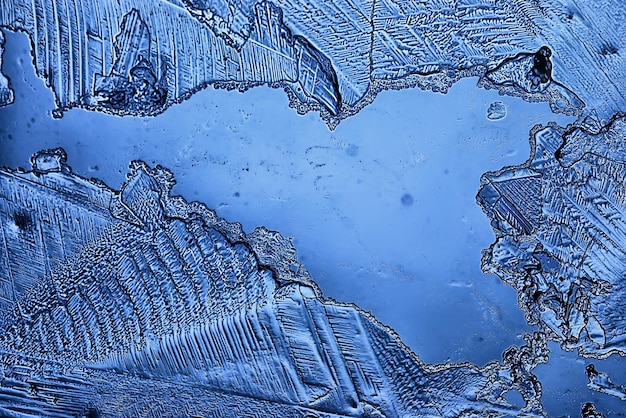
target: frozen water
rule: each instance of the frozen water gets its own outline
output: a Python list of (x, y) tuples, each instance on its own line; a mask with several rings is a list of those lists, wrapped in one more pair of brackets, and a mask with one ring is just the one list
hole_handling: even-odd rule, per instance
[(506, 117), (507, 113), (507, 107), (503, 102), (499, 101), (495, 101), (488, 106), (487, 113), (487, 119), (494, 121), (500, 120)]
[(620, 69), (624, 66), (623, 6), (604, 0), (590, 7), (588, 2), (552, 0), (540, 5), (536, 2), (452, 0), (421, 2), (320, 0), (315, 2), (292, 0), (261, 1), (139, 0), (81, 2), (48, 0), (36, 4), (28, 0), (3, 0), (0, 4), (0, 27), (25, 31), (31, 36), (37, 72), (55, 92), (58, 115), (75, 106), (117, 114), (154, 115), (210, 85), (243, 90), (261, 84), (284, 88), (299, 114), (317, 108), (331, 127), (370, 103), (379, 91), (417, 86), (425, 89), (444, 92), (461, 77), (482, 76), (480, 85), (535, 101), (549, 101), (554, 111), (579, 115), (585, 106), (606, 119), (622, 108), (625, 91)]
[[(331, 114), (336, 114), (341, 104), (335, 73), (327, 58), (303, 37), (291, 33), (283, 23), (281, 9), (264, 0), (239, 11), (241, 16), (222, 16), (208, 8), (198, 9), (188, 1), (189, 10), (177, 1), (127, 1), (120, 3), (89, 1), (81, 4), (48, 0), (40, 4), (13, 0), (4, 0), (0, 5), (0, 25), (15, 30), (24, 30), (29, 33), (35, 46), (34, 55), (38, 72), (54, 90), (58, 107), (56, 114), (75, 106), (117, 114), (154, 115), (210, 84), (222, 83), (222, 87), (244, 89), (259, 84), (280, 83), (304, 103), (311, 101), (323, 106)], [(226, 7), (222, 12), (230, 13)]]
[[(398, 331), (403, 341), (427, 363), (470, 361), (480, 366), (499, 357), (508, 346), (525, 344), (518, 336), (531, 331), (517, 308), (514, 293), (492, 277), (481, 275), (478, 254), (494, 239), (474, 197), (483, 171), (521, 162), (528, 153), (527, 132), (533, 124), (545, 121), (546, 105), (527, 105), (516, 99), (499, 97), (495, 92), (475, 89), (475, 80), (460, 81), (445, 95), (435, 95), (414, 90), (381, 94), (374, 103), (330, 133), (315, 116), (298, 117), (291, 113), (281, 92), (258, 88), (242, 94), (223, 91), (205, 91), (156, 118), (119, 118), (72, 109), (61, 119), (52, 119), (53, 96), (35, 76), (28, 57), (29, 44), (26, 36), (8, 33), (4, 68), (18, 91), (15, 104), (0, 110), (0, 155), (3, 165), (15, 167), (25, 164), (33, 150), (65, 146), (74, 171), (86, 177), (95, 176), (120, 189), (129, 159), (137, 158), (177, 168), (175, 192), (207, 203), (228, 219), (240, 221), (248, 232), (260, 223), (294, 238), (300, 257), (326, 295), (344, 302), (355, 302)], [(537, 366), (537, 375), (541, 377), (544, 404), (550, 416), (579, 415), (582, 401), (594, 401), (602, 411), (620, 410), (622, 406), (610, 404), (611, 397), (597, 398), (586, 387), (585, 365), (578, 363), (575, 356), (552, 345), (550, 363)], [(510, 116), (501, 121), (488, 121), (484, 115), (492, 101), (506, 101)], [(616, 372), (622, 364), (611, 359), (594, 362), (600, 370), (609, 370), (616, 381), (626, 381), (626, 377)], [(227, 405), (245, 404), (240, 398), (218, 398)], [(401, 198), (405, 193), (414, 197), (412, 206), (402, 206)], [(372, 231), (378, 219), (386, 219), (387, 223)], [(571, 118), (556, 118), (560, 125), (567, 125)], [(328, 147), (319, 150), (320, 141)]]
[(623, 213), (626, 208), (623, 180), (625, 175), (623, 145), (626, 138), (626, 125), (623, 117), (617, 117), (597, 132), (587, 125), (566, 130), (555, 125), (535, 127), (531, 135), (532, 153), (527, 164), (484, 175), (478, 201), (491, 219), (498, 239), (484, 254), (483, 269), (497, 274), (518, 291), (520, 304), (531, 324), (538, 324), (565, 348), (578, 350), (581, 355), (603, 358), (612, 353), (626, 354), (626, 335), (624, 282), (626, 275)]
[[(480, 270), (479, 251), (493, 240), (490, 228), (474, 198), (483, 170), (520, 162), (528, 152), (528, 139), (517, 134), (540, 122), (548, 108), (544, 105), (526, 106), (518, 99), (506, 100), (516, 117), (490, 123), (483, 115), (491, 102), (500, 98), (497, 93), (476, 90), (474, 80), (459, 81), (446, 96), (412, 90), (382, 93), (375, 103), (330, 133), (315, 115), (299, 117), (288, 110), (281, 92), (261, 88), (241, 94), (222, 91), (204, 92), (154, 118), (116, 118), (75, 109), (56, 121), (45, 114), (54, 107), (51, 94), (42, 99), (42, 84), (27, 65), (22, 66), (17, 58), (11, 60), (15, 82), (21, 81), (22, 100), (1, 110), (6, 131), (2, 139), (4, 166), (21, 167), (35, 149), (63, 146), (72, 158), (72, 168), (85, 177), (95, 176), (119, 189), (129, 160), (134, 158), (178, 168), (176, 193), (207, 203), (223, 217), (241, 222), (247, 232), (261, 224), (294, 238), (301, 259), (326, 294), (343, 302), (354, 302), (394, 328), (412, 349), (428, 362), (469, 361), (482, 365), (499, 357), (504, 348), (520, 342), (516, 336), (529, 330), (515, 302), (514, 293), (492, 276), (484, 278)], [(437, 298), (445, 293), (456, 307), (453, 312)], [(15, 47), (29, 48), (25, 36), (13, 37)], [(401, 205), (405, 193), (413, 197), (412, 206)], [(425, 295), (421, 303), (414, 303), (417, 294)], [(87, 138), (81, 126), (91, 127)], [(19, 74), (30, 74), (26, 83)], [(472, 325), (459, 329), (460, 322)], [(477, 158), (461, 158), (469, 153)], [(437, 339), (427, 337), (434, 331)]]
[[(548, 359), (545, 335), (526, 335), (524, 347), (508, 347), (499, 361), (480, 368), (469, 363), (425, 365), (390, 330), (358, 307), (323, 298), (317, 286), (305, 275), (287, 241), (283, 250), (280, 236), (261, 227), (248, 236), (238, 224), (228, 224), (203, 205), (172, 196), (173, 174), (162, 167), (151, 168), (141, 161), (132, 162), (127, 179), (118, 192), (99, 182), (78, 177), (67, 164), (64, 150), (57, 148), (32, 155), (32, 171), (0, 170), (0, 218), (4, 256), (0, 265), (0, 351), (1, 357), (0, 414), (34, 416), (72, 415), (135, 416), (139, 408), (158, 406), (163, 416), (224, 414), (228, 407), (218, 394), (233, 394), (245, 399), (247, 413), (282, 417), (286, 408), (316, 416), (443, 416), (499, 414), (533, 416), (541, 414), (541, 387), (531, 370)], [(143, 395), (138, 403), (119, 403), (119, 394), (142, 387)], [(188, 388), (207, 398), (180, 403), (174, 398)], [(511, 405), (504, 395), (514, 389), (524, 398), (521, 406)], [(297, 266), (300, 277), (280, 267), (284, 261)], [(41, 385), (43, 390), (28, 391), (29, 387)], [(118, 377), (107, 380), (114, 371)]]
[[(547, 365), (546, 336), (566, 349), (600, 359), (623, 352), (621, 208), (624, 122), (623, 6), (608, 1), (488, 2), (450, 1), (423, 2), (171, 1), (74, 2), (5, 0), (0, 9), (0, 27), (29, 34), (36, 72), (54, 92), (55, 118), (74, 107), (120, 115), (169, 117), (177, 123), (92, 116), (74, 110), (53, 124), (35, 103), (8, 106), (3, 117), (2, 163), (15, 168), (37, 149), (62, 146), (78, 157), (79, 172), (121, 185), (119, 192), (72, 173), (61, 149), (36, 153), (29, 172), (7, 169), (8, 176), (28, 177), (61, 195), (49, 206), (50, 191), (16, 193), (10, 180), (5, 185), (4, 255), (0, 325), (12, 331), (4, 333), (4, 392), (23, 395), (17, 407), (21, 412), (139, 414), (178, 411), (240, 415), (247, 408), (281, 416), (325, 413), (423, 415), (445, 398), (444, 415), (456, 416), (463, 410), (505, 412), (507, 401), (538, 413), (541, 389), (534, 372), (544, 382), (547, 414), (597, 416), (619, 412), (622, 389), (607, 376), (623, 381), (621, 362), (613, 358), (586, 365), (589, 384), (584, 389), (584, 361), (555, 347)], [(506, 290), (466, 269), (473, 249), (486, 241), (476, 233), (474, 216), (464, 196), (473, 168), (483, 171), (522, 161), (527, 151), (501, 140), (509, 136), (522, 140), (531, 125), (518, 101), (487, 98), (478, 112), (454, 97), (452, 83), (477, 75), (478, 86), (533, 102), (548, 102), (553, 112), (584, 116), (568, 127), (565, 117), (548, 126), (545, 112), (531, 133), (532, 156), (526, 163), (485, 174), (478, 198), (492, 222), (497, 241), (483, 255), (483, 271), (495, 273), (515, 290), (527, 321), (542, 331), (519, 341), (528, 330)], [(260, 297), (277, 315), (283, 351), (263, 352), (255, 369), (242, 357), (216, 375), (209, 351), (200, 355), (188, 335), (220, 335), (236, 312), (261, 312), (245, 302)], [(166, 110), (209, 85), (243, 91), (260, 84), (282, 88), (300, 115), (314, 108), (335, 132), (332, 137), (309, 116), (288, 127), (265, 89), (246, 92), (238, 116), (227, 117), (219, 111), (234, 96), (210, 90), (217, 105), (191, 114)], [(165, 305), (169, 323), (144, 309), (131, 265), (125, 247), (152, 254), (132, 232), (137, 227), (168, 261), (171, 247), (189, 256), (164, 265), (152, 278), (139, 268), (144, 285), (170, 275), (177, 291)], [(122, 167), (137, 157), (181, 169), (181, 187), (249, 228), (262, 222), (296, 237), (303, 255), (299, 261), (289, 240), (262, 227), (248, 234), (199, 205), (168, 197), (172, 179), (166, 170), (135, 162), (129, 179), (123, 180)], [(215, 231), (240, 255), (209, 263), (220, 271), (207, 277), (191, 244), (174, 233), (173, 221), (196, 225), (190, 234)], [(85, 309), (82, 284), (100, 276), (102, 265), (114, 267), (113, 279), (89, 287), (105, 300), (114, 300), (123, 316), (107, 311), (105, 327), (86, 314), (81, 329), (68, 311)], [(325, 360), (333, 348), (326, 344), (322, 361), (292, 351), (323, 335), (332, 335), (354, 390), (324, 381)], [(0, 76), (0, 106), (26, 96), (10, 69), (30, 61), (27, 51), (16, 59), (5, 53)], [(413, 356), (394, 334), (359, 309), (323, 298), (317, 284), (344, 302), (354, 301), (391, 325), (427, 363), (464, 362), (429, 366)], [(123, 411), (106, 396), (122, 386), (135, 398), (146, 383), (159, 401), (137, 404)], [(420, 106), (398, 94), (380, 92), (414, 87), (451, 94), (441, 107), (420, 95)], [(205, 307), (198, 298), (195, 311), (184, 304), (197, 297), (179, 281), (185, 279), (204, 292), (208, 282), (226, 287)], [(476, 140), (469, 132), (492, 136), (499, 147), (474, 159), (462, 147)], [(271, 271), (276, 289), (247, 279), (246, 251), (253, 255), (258, 271)], [(276, 374), (264, 359), (284, 359), (295, 368), (278, 370), (277, 385), (290, 382), (286, 391), (267, 383), (263, 373)], [(316, 317), (315, 302), (322, 306), (330, 331), (293, 318)], [(203, 382), (193, 401), (171, 399), (172, 390), (189, 392), (194, 378)], [(418, 111), (417, 125), (402, 124), (393, 109)], [(336, 332), (337, 327), (367, 329), (359, 341)], [(440, 382), (462, 378), (472, 382), (470, 393)], [(259, 294), (229, 294), (241, 279)], [(385, 376), (389, 381), (374, 389), (362, 385), (373, 376)], [(289, 316), (290, 301), (304, 303), (307, 312)], [(101, 333), (113, 329), (123, 337), (117, 345)], [(226, 384), (236, 388), (227, 399), (214, 389)], [(351, 358), (355, 346), (377, 355)], [(427, 210), (435, 200), (442, 203), (438, 218)], [(406, 394), (415, 388), (431, 397), (429, 401)], [(559, 386), (571, 403), (555, 402)], [(364, 109), (380, 93), (378, 111)], [(472, 121), (467, 129), (450, 127), (465, 118)], [(450, 238), (469, 225), (464, 241)], [(105, 247), (116, 262), (100, 261)], [(256, 131), (258, 114), (270, 122)], [(45, 90), (30, 78), (25, 88)], [(389, 403), (372, 400), (377, 389)], [(312, 279), (300, 260), (315, 269)], [(506, 350), (502, 363), (489, 362)], [(128, 230), (107, 229), (122, 222)], [(398, 363), (408, 367), (398, 378)], [(605, 397), (589, 397), (589, 388)], [(357, 115), (337, 128), (340, 119)], [(314, 215), (305, 223), (299, 213)], [(245, 344), (235, 351), (248, 354)], [(442, 167), (432, 161), (452, 161)]]
[[(4, 106), (9, 104), (13, 102), (13, 92), (10, 88), (8, 79), (4, 76), (0, 70), (0, 106)], [(4, 43), (4, 34), (0, 30), (0, 69), (2, 64), (2, 58)]]
[(596, 371), (594, 364), (589, 364), (586, 368), (587, 375), (589, 379), (589, 383), (586, 385), (591, 389), (596, 390), (616, 397), (622, 400), (626, 400), (626, 386), (615, 384), (607, 373)]

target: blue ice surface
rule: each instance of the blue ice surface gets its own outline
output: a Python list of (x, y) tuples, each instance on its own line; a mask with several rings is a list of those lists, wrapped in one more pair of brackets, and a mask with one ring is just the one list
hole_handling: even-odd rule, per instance
[[(59, 120), (52, 120), (53, 96), (32, 70), (28, 41), (25, 35), (8, 33), (2, 70), (9, 76), (16, 93), (15, 104), (0, 109), (0, 165), (14, 167), (21, 165), (38, 149), (63, 146), (71, 157), (69, 163), (79, 175), (97, 177), (116, 189), (122, 183), (128, 161), (138, 159), (175, 169), (178, 183), (173, 192), (207, 204), (228, 220), (241, 222), (247, 232), (259, 224), (293, 237), (300, 256), (326, 295), (341, 301), (354, 302), (397, 331), (405, 343), (426, 362), (468, 361), (481, 365), (498, 358), (507, 346), (520, 342), (519, 336), (529, 330), (516, 304), (515, 291), (480, 271), (480, 251), (494, 241), (490, 227), (474, 200), (482, 172), (522, 162), (528, 157), (528, 132), (533, 124), (553, 120), (564, 126), (573, 119), (551, 114), (546, 104), (531, 104), (475, 88), (475, 79), (460, 80), (445, 96), (413, 90), (381, 93), (374, 103), (330, 132), (314, 113), (299, 117), (288, 107), (283, 92), (260, 87), (241, 94), (217, 90), (206, 90), (155, 118), (116, 117), (72, 109)], [(543, 383), (545, 405), (550, 416), (579, 415), (581, 402), (592, 400), (602, 411), (619, 410), (614, 400), (585, 388), (584, 361), (553, 346), (552, 362), (537, 369)], [(509, 116), (496, 122), (486, 119), (488, 107), (497, 100), (506, 103)], [(613, 358), (606, 361), (605, 370), (618, 370), (620, 362)], [(619, 373), (610, 373), (615, 381), (626, 381)]]

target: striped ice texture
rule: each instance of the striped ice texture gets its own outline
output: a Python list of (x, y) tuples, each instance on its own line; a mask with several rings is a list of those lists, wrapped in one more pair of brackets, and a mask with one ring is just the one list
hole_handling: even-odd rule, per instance
[[(9, 80), (4, 76), (0, 70), (0, 106), (8, 105), (12, 103), (14, 98), (13, 96), (13, 92), (10, 88), (9, 84)], [(4, 42), (4, 35), (0, 30), (0, 68), (2, 67), (2, 57)]]
[(526, 164), (483, 175), (478, 201), (491, 219), (497, 237), (496, 242), (483, 254), (483, 270), (495, 273), (517, 290), (520, 304), (529, 322), (540, 326), (553, 339), (569, 350), (577, 349), (583, 356), (604, 358), (614, 353), (626, 354), (626, 216), (626, 190), (623, 183), (626, 173), (626, 155), (623, 148), (626, 138), (626, 121), (623, 115), (615, 117), (607, 126), (594, 125), (590, 118), (574, 129), (568, 130), (555, 126), (537, 126), (532, 133), (533, 153)]
[[(626, 5), (616, 1), (551, 0), (542, 2), (511, 0), (446, 0), (425, 2), (354, 0), (279, 0), (271, 1), (165, 0), (1, 0), (0, 5), (0, 27), (27, 32), (31, 37), (37, 74), (55, 91), (58, 117), (68, 108), (79, 107), (119, 114), (154, 115), (209, 85), (243, 90), (261, 84), (285, 88), (292, 105), (301, 113), (316, 108), (331, 127), (371, 102), (380, 90), (415, 87), (442, 92), (462, 76), (481, 76), (480, 85), (535, 101), (549, 101), (554, 111), (575, 115), (590, 111), (605, 121), (622, 108), (626, 87), (622, 74)], [(552, 65), (540, 89), (529, 91), (524, 86), (530, 78), (526, 59), (545, 47), (550, 48)]]
[[(167, 169), (133, 161), (127, 180), (119, 192), (97, 181), (73, 175), (62, 148), (34, 154), (31, 171), (0, 169), (0, 386), (0, 416), (237, 416), (244, 413), (253, 416), (364, 416), (377, 417), (436, 416), (455, 417), (462, 413), (506, 415), (539, 414), (541, 389), (531, 369), (548, 355), (543, 336), (528, 337), (526, 346), (509, 348), (502, 363), (493, 362), (482, 368), (469, 364), (426, 365), (406, 347), (392, 331), (355, 306), (325, 299), (298, 261), (292, 246), (276, 233), (261, 228), (247, 236), (238, 224), (228, 224), (203, 205), (170, 196), (173, 176)], [(518, 390), (525, 399), (525, 406), (511, 406), (503, 395), (510, 390)]]
[(331, 113), (336, 113), (341, 101), (334, 74), (327, 58), (301, 37), (293, 35), (282, 23), (282, 11), (268, 1), (259, 3), (249, 10), (248, 37), (241, 45), (235, 45), (209, 28), (205, 19), (197, 19), (178, 1), (129, 1), (116, 2), (53, 0), (39, 2), (6, 0), (0, 3), (0, 26), (25, 31), (31, 36), (37, 72), (54, 91), (59, 112), (77, 106), (119, 114), (154, 115), (210, 84), (222, 83), (223, 87), (244, 89), (255, 85), (280, 83), (306, 102), (318, 103)]

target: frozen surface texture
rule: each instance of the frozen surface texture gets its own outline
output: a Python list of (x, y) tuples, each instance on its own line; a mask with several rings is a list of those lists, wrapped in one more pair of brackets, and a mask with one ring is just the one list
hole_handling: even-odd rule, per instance
[[(116, 192), (97, 180), (88, 180), (72, 174), (62, 148), (36, 153), (32, 158), (32, 171), (1, 169), (0, 178), (1, 257), (0, 262), (0, 414), (22, 416), (137, 416), (148, 412), (162, 416), (238, 416), (242, 413), (274, 417), (307, 416), (363, 416), (376, 417), (488, 415), (492, 416), (541, 415), (541, 387), (532, 370), (547, 359), (548, 349), (542, 334), (526, 335), (525, 346), (506, 349), (501, 362), (492, 362), (481, 368), (468, 363), (432, 365), (422, 363), (391, 330), (357, 307), (323, 298), (303, 267), (297, 263), (292, 245), (278, 234), (262, 228), (247, 236), (238, 224), (228, 224), (203, 205), (169, 195), (175, 180), (169, 170), (135, 161), (121, 190)], [(517, 390), (524, 405), (511, 405), (505, 395)]]
[(67, 109), (76, 106), (118, 114), (153, 115), (209, 85), (244, 90), (260, 83), (284, 88), (300, 114), (316, 108), (331, 127), (372, 101), (379, 90), (418, 87), (444, 93), (452, 83), (464, 76), (482, 76), (479, 85), (534, 101), (549, 101), (554, 111), (580, 115), (585, 105), (607, 119), (624, 105), (626, 86), (619, 75), (624, 63), (626, 5), (613, 1), (553, 0), (544, 2), (509, 0), (500, 1), (446, 0), (429, 2), (320, 0), (315, 2), (295, 0), (256, 1), (160, 0), (83, 1), (57, 0), (1, 0), (0, 5), (0, 27), (25, 31), (31, 36), (37, 72), (55, 92), (58, 117)]
[(335, 115), (341, 102), (335, 74), (327, 57), (301, 36), (294, 36), (284, 24), (281, 9), (266, 1), (253, 4), (212, 4), (219, 11), (212, 13), (210, 5), (190, 3), (187, 10), (180, 1), (90, 1), (79, 3), (68, 1), (23, 2), (19, 0), (3, 0), (0, 4), (0, 24), (11, 29), (27, 31), (31, 36), (37, 71), (55, 91), (58, 116), (66, 109), (77, 106), (122, 115), (154, 115), (207, 85), (219, 83), (224, 87), (244, 89), (257, 84), (281, 83), (304, 102), (318, 103)]
[(539, 325), (541, 329), (568, 350), (577, 349), (581, 355), (602, 358), (614, 353), (626, 354), (626, 218), (626, 191), (623, 184), (626, 171), (626, 157), (623, 146), (626, 140), (626, 119), (618, 114), (607, 126), (600, 126), (588, 119), (580, 127), (565, 129), (554, 125), (536, 127), (531, 134), (532, 155), (526, 164), (484, 175), (477, 200), (490, 218), (497, 235), (496, 241), (483, 255), (483, 270), (495, 273), (517, 290), (520, 305), (530, 323)]
[(508, 112), (506, 105), (500, 101), (495, 101), (489, 105), (486, 116), (488, 120), (493, 121), (501, 120), (505, 118)]
[(592, 403), (586, 403), (582, 405), (581, 418), (604, 418), (605, 416), (601, 413), (597, 411), (597, 407)]
[[(10, 88), (9, 84), (9, 80), (4, 76), (0, 70), (0, 106), (4, 106), (12, 103), (14, 98), (13, 96), (13, 92)], [(4, 35), (0, 30), (0, 69), (2, 68), (3, 49), (5, 40)]]
[(587, 386), (589, 389), (596, 390), (603, 393), (614, 396), (622, 400), (626, 400), (626, 386), (615, 384), (607, 373), (597, 371), (593, 364), (589, 364), (586, 368), (587, 376), (589, 380)]

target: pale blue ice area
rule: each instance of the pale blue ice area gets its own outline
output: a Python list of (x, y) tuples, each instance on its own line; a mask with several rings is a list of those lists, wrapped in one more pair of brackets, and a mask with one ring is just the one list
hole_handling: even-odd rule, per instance
[[(474, 200), (482, 173), (523, 162), (529, 155), (528, 132), (534, 124), (554, 121), (565, 127), (573, 118), (551, 114), (548, 103), (535, 104), (476, 88), (476, 79), (462, 79), (445, 96), (415, 89), (380, 93), (373, 104), (330, 131), (317, 114), (296, 115), (282, 91), (261, 87), (242, 93), (208, 89), (154, 118), (118, 117), (76, 109), (68, 111), (61, 119), (52, 119), (53, 95), (35, 75), (30, 56), (28, 38), (23, 34), (7, 33), (2, 70), (11, 80), (16, 103), (0, 109), (0, 166), (23, 167), (33, 153), (43, 148), (64, 147), (69, 156), (68, 164), (81, 176), (98, 178), (117, 190), (123, 182), (129, 160), (141, 159), (151, 165), (160, 164), (174, 170), (178, 182), (173, 192), (205, 203), (228, 221), (240, 221), (247, 232), (260, 224), (293, 238), (301, 260), (326, 295), (342, 302), (353, 302), (393, 328), (407, 345), (427, 363), (470, 361), (480, 366), (499, 357), (509, 345), (523, 343), (522, 335), (531, 330), (517, 306), (515, 290), (480, 271), (480, 251), (495, 240), (487, 219)], [(587, 389), (584, 365), (589, 363), (552, 345), (551, 362), (535, 371), (543, 384), (545, 408), (551, 416), (579, 416), (581, 402), (593, 401), (608, 417), (625, 408), (616, 399)], [(615, 358), (594, 362), (599, 369), (612, 370), (613, 380), (626, 383), (626, 371)], [(508, 115), (493, 122), (487, 118), (488, 108), (496, 100), (505, 104)]]

